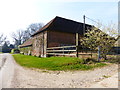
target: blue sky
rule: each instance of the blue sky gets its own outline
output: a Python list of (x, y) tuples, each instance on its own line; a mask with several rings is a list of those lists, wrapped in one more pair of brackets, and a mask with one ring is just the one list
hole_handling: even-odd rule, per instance
[[(66, 17), (65, 18), (71, 19), (82, 22), (83, 20), (83, 15), (87, 15), (86, 16), (93, 19), (97, 21), (98, 20), (99, 20), (103, 23), (106, 24), (112, 21), (115, 23), (117, 23), (118, 12), (117, 7), (118, 9), (117, 2), (66, 2), (62, 3), (48, 3), (46, 4), (44, 10), (46, 10), (42, 12), (44, 12), (43, 14), (44, 18), (47, 18), (43, 20), (45, 20), (45, 21), (55, 17), (56, 16)], [(90, 21), (86, 19), (87, 24), (88, 23), (93, 23), (91, 22)], [(40, 8), (39, 5), (38, 8)]]
[[(52, 1), (52, 2), (45, 0), (46, 1), (36, 0), (1, 0), (0, 3), (0, 29), (1, 27), (0, 33), (3, 33), (7, 35), (7, 36), (10, 40), (12, 43), (11, 34), (13, 32), (14, 32), (19, 29), (26, 29), (27, 26), (32, 23), (41, 22), (45, 24), (55, 17), (56, 16), (65, 17), (63, 18), (71, 19), (76, 21), (83, 22), (83, 16), (84, 14), (88, 17), (93, 19), (97, 21), (99, 20), (105, 25), (111, 22), (112, 20), (112, 22), (117, 24), (118, 20), (118, 5), (117, 1), (111, 2), (105, 1), (107, 2), (91, 2), (71, 1), (67, 0), (59, 1)], [(86, 23), (92, 24), (96, 24), (90, 21), (90, 20), (86, 19)]]

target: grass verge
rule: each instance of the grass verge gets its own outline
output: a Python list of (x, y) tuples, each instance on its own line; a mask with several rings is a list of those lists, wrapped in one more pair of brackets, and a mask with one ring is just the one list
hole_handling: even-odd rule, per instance
[(71, 57), (54, 57), (40, 58), (32, 56), (23, 55), (19, 54), (14, 54), (13, 56), (17, 63), (21, 65), (22, 66), (30, 68), (37, 68), (41, 69), (54, 70), (61, 70), (59, 71), (64, 70), (88, 70), (98, 67), (102, 67), (106, 65), (107, 65), (107, 64), (99, 62), (98, 64), (98, 62), (90, 64), (83, 64), (84, 60), (79, 58)]

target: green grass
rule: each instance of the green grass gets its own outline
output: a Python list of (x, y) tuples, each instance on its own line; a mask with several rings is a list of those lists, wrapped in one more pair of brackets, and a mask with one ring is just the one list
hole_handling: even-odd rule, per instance
[(109, 78), (110, 76), (103, 75), (104, 78)]
[(83, 63), (83, 59), (81, 59), (73, 57), (54, 57), (40, 58), (32, 56), (23, 55), (19, 54), (14, 54), (13, 56), (17, 63), (21, 65), (22, 66), (30, 68), (37, 68), (41, 69), (54, 70), (87, 70), (92, 69), (96, 67), (102, 67), (104, 66), (108, 64), (102, 63), (86, 64), (81, 64)]

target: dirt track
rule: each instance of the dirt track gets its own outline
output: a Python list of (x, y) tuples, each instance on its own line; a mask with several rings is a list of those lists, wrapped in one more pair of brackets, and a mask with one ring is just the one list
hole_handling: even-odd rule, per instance
[(14, 66), (15, 64), (12, 56), (11, 55), (6, 53), (7, 54), (1, 54), (2, 58), (1, 59), (2, 65), (1, 63), (2, 66), (0, 70), (0, 89), (3, 88), (7, 88), (11, 87), (11, 82), (14, 78)]
[[(115, 64), (101, 68), (95, 69), (96, 70), (84, 71), (67, 72), (61, 71), (62, 72), (56, 71), (45, 71), (47, 72), (40, 70), (34, 69), (34, 70), (26, 68), (24, 68), (15, 63), (15, 72), (14, 79), (11, 86), (13, 88), (90, 88), (88, 87), (92, 88), (96, 87), (96, 84), (100, 84), (98, 86), (99, 89), (100, 87), (107, 88), (117, 88), (118, 86), (118, 76), (114, 76), (117, 78), (113, 79), (107, 81), (109, 82), (106, 83), (111, 84), (109, 83), (113, 84), (114, 82), (114, 85), (105, 86), (101, 86), (100, 83), (101, 82), (105, 80), (110, 78), (111, 75), (112, 76), (111, 79), (114, 75), (118, 75), (117, 74), (118, 65)], [(109, 78), (107, 78), (108, 76)], [(116, 81), (113, 81), (114, 80)]]

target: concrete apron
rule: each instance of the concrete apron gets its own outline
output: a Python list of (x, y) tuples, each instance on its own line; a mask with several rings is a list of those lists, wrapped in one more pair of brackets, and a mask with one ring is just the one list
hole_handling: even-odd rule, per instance
[(6, 59), (6, 60), (0, 71), (0, 89), (5, 88), (10, 88), (11, 87), (11, 83), (14, 76), (14, 66), (13, 57), (9, 54), (3, 54), (2, 56), (2, 60), (5, 59)]

